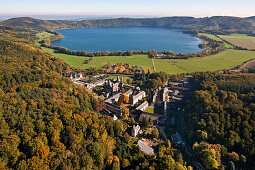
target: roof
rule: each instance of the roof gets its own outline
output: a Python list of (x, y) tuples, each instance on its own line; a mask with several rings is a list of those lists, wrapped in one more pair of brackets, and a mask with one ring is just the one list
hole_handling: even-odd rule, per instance
[(142, 91), (140, 92), (134, 96), (132, 97), (135, 98), (139, 97), (139, 96), (144, 94), (145, 92), (146, 91)]
[(133, 93), (133, 91), (134, 90), (130, 89), (124, 93), (128, 94), (126, 95), (129, 95)]
[(115, 95), (110, 98), (105, 100), (105, 102), (110, 103), (112, 103), (112, 100), (115, 99), (119, 98), (122, 93), (119, 93)]
[(143, 108), (143, 107), (147, 105), (148, 107), (148, 102), (146, 101), (144, 102), (135, 109), (139, 110)]
[(142, 140), (139, 140), (138, 143), (138, 145), (141, 151), (145, 152), (146, 154), (150, 154), (154, 153), (154, 149), (148, 146), (146, 146)]

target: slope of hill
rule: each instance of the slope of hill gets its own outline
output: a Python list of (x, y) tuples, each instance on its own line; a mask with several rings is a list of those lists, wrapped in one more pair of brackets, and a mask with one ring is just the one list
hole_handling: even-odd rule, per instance
[(134, 26), (138, 27), (142, 26), (151, 27), (179, 28), (185, 29), (214, 30), (218, 31), (222, 30), (229, 31), (233, 30), (246, 31), (254, 30), (253, 24), (250, 19), (244, 18), (232, 17), (216, 16), (214, 17), (197, 18), (191, 17), (175, 17), (153, 18), (145, 18), (141, 19), (123, 18), (112, 19), (90, 20), (77, 21), (59, 20), (41, 20), (33, 18), (21, 17), (23, 18), (14, 18), (1, 22), (0, 24), (7, 26), (15, 26), (20, 27), (31, 28), (39, 31), (46, 30), (53, 30), (69, 28), (78, 28), (101, 27), (134, 27)]

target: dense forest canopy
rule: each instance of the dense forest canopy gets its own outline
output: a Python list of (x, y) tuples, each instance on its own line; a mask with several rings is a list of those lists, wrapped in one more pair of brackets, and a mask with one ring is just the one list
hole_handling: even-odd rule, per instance
[(213, 31), (226, 32), (234, 32), (238, 31), (241, 32), (252, 33), (255, 29), (254, 24), (255, 22), (254, 17), (246, 18), (233, 17), (221, 16), (216, 16), (214, 17), (197, 18), (191, 17), (174, 17), (152, 18), (145, 18), (141, 19), (127, 18), (107, 19), (95, 20), (71, 21), (65, 20), (43, 20), (32, 18), (24, 17), (18, 18), (14, 18), (1, 22), (0, 21), (0, 25), (21, 27), (30, 28), (41, 31), (50, 30), (54, 30), (70, 28), (80, 28), (103, 27), (154, 27), (175, 28), (179, 28), (187, 30)]
[(254, 73), (235, 73), (229, 74), (207, 73), (199, 73), (194, 76), (193, 86), (196, 90), (191, 98), (186, 101), (184, 109), (184, 121), (185, 132), (191, 144), (194, 143), (193, 148), (200, 160), (207, 169), (212, 169), (224, 166), (234, 165), (240, 168), (249, 169), (254, 169), (255, 151), (255, 93), (255, 77)]

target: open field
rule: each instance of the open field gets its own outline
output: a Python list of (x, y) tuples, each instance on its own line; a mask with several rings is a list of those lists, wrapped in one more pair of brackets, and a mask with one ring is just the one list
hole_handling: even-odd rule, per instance
[[(188, 73), (200, 71), (214, 71), (233, 68), (238, 65), (242, 64), (242, 63), (251, 59), (255, 58), (255, 51), (251, 51), (239, 50), (228, 49), (218, 54), (201, 58), (179, 59), (154, 59), (157, 72), (158, 71), (163, 71), (172, 74)], [(120, 56), (112, 56), (96, 57), (88, 64), (84, 64), (84, 61), (88, 59), (88, 57), (68, 55), (64, 54), (54, 53), (54, 50), (47, 48), (41, 48), (47, 52), (48, 52), (61, 59), (71, 66), (76, 68), (81, 67), (85, 69), (91, 67), (101, 67), (102, 64), (110, 63), (112, 64), (124, 61), (124, 57)], [(128, 56), (125, 62), (132, 64), (142, 66), (147, 72), (148, 68), (151, 72), (153, 71), (151, 58), (145, 55), (135, 55), (133, 56)]]
[(232, 49), (235, 47), (230, 44), (225, 42), (220, 38), (212, 34), (202, 33), (199, 34), (206, 36), (211, 39), (218, 41), (224, 42), (226, 48)]
[(255, 49), (255, 37), (250, 36), (243, 34), (234, 34), (230, 35), (219, 35), (221, 38), (237, 46), (244, 48), (251, 49)]
[(38, 42), (35, 44), (38, 46), (40, 46), (39, 42), (44, 39), (50, 37), (54, 35), (55, 34), (53, 34), (46, 32), (41, 32), (43, 33), (38, 33), (37, 35), (39, 38)]
[[(240, 65), (246, 61), (253, 59), (255, 59), (255, 51), (236, 50), (232, 49), (228, 49), (218, 54), (209, 56), (201, 58), (179, 59), (154, 59), (157, 72), (158, 71), (162, 71), (166, 72), (170, 74), (175, 74), (196, 72), (203, 71), (216, 71), (226, 69), (231, 69), (238, 65)], [(110, 56), (94, 57), (92, 61), (88, 64), (84, 64), (85, 61), (89, 59), (89, 57), (69, 55), (57, 53), (54, 53), (53, 49), (42, 47), (43, 50), (50, 53), (55, 56), (61, 59), (71, 66), (76, 68), (80, 67), (85, 69), (91, 67), (95, 67), (99, 68), (103, 65), (107, 63), (113, 64), (118, 63), (122, 63), (125, 59), (125, 63), (128, 63), (132, 65), (138, 65), (143, 67), (145, 71), (149, 70), (153, 73), (153, 67), (151, 58), (146, 55), (136, 55), (124, 57), (125, 56)], [(44, 34), (44, 37), (51, 35)]]
[(157, 71), (164, 71), (171, 74), (187, 73), (196, 72), (210, 71), (214, 71), (233, 68), (238, 65), (240, 65), (244, 62), (249, 60), (255, 58), (255, 51), (251, 51), (239, 50), (228, 49), (218, 54), (200, 58), (180, 59), (156, 59), (155, 62), (156, 67)]
[[(106, 63), (114, 64), (119, 63), (123, 63), (123, 62), (125, 58), (124, 56), (108, 56), (94, 57), (92, 61), (90, 63), (86, 64), (84, 64), (85, 61), (89, 59), (89, 57), (80, 56), (70, 55), (58, 53), (54, 53), (54, 50), (49, 48), (44, 47), (40, 47), (43, 48), (41, 49), (61, 59), (71, 66), (76, 68), (80, 67), (86, 69), (90, 67), (95, 67), (99, 68), (103, 65), (108, 64)], [(126, 63), (130, 63), (128, 64), (142, 66), (146, 72), (148, 70), (153, 71), (153, 68), (151, 58), (150, 58), (146, 55), (135, 55), (131, 56), (127, 56), (125, 62)]]

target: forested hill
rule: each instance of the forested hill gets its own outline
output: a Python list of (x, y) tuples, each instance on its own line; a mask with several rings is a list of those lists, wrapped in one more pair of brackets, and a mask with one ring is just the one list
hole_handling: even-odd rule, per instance
[(210, 73), (197, 73), (193, 78), (193, 87), (197, 89), (193, 94), (193, 96), (186, 101), (183, 114), (184, 114), (183, 124), (185, 133), (190, 143), (193, 144), (193, 149), (201, 163), (203, 164), (206, 169), (220, 169), (225, 166), (229, 169), (235, 169), (232, 167), (237, 167), (236, 169), (254, 169), (255, 165), (255, 111), (255, 79), (254, 68), (247, 73), (230, 73), (226, 74)]
[(192, 30), (196, 29), (202, 31), (200, 30), (212, 31), (210, 30), (217, 31), (224, 31), (233, 32), (237, 31), (250, 32), (252, 33), (255, 29), (254, 25), (255, 21), (251, 18), (228, 17), (220, 16), (216, 16), (214, 17), (197, 18), (191, 17), (175, 17), (153, 18), (145, 18), (141, 19), (125, 18), (110, 19), (92, 20), (75, 21), (61, 20), (43, 20), (32, 18), (25, 17), (19, 18), (14, 18), (1, 22), (0, 21), (0, 25), (20, 27), (31, 28), (39, 31), (48, 30), (53, 30), (69, 28), (79, 28), (102, 27), (153, 27), (176, 28), (180, 28), (188, 30)]
[(0, 169), (15, 169), (19, 170), (34, 169), (121, 169), (155, 169), (154, 166), (158, 169), (187, 169), (179, 151), (172, 152), (171, 143), (166, 141), (159, 144), (157, 151), (155, 155), (149, 156), (144, 155), (138, 147), (136, 142), (126, 133), (127, 123), (123, 121), (113, 121), (112, 117), (100, 115), (98, 112), (104, 107), (104, 103), (101, 97), (96, 98), (92, 92), (80, 85), (74, 85), (70, 79), (61, 76), (62, 73), (72, 69), (61, 60), (39, 49), (34, 46), (35, 37), (35, 33), (26, 29), (15, 29), (15, 27), (0, 27), (0, 139)]

